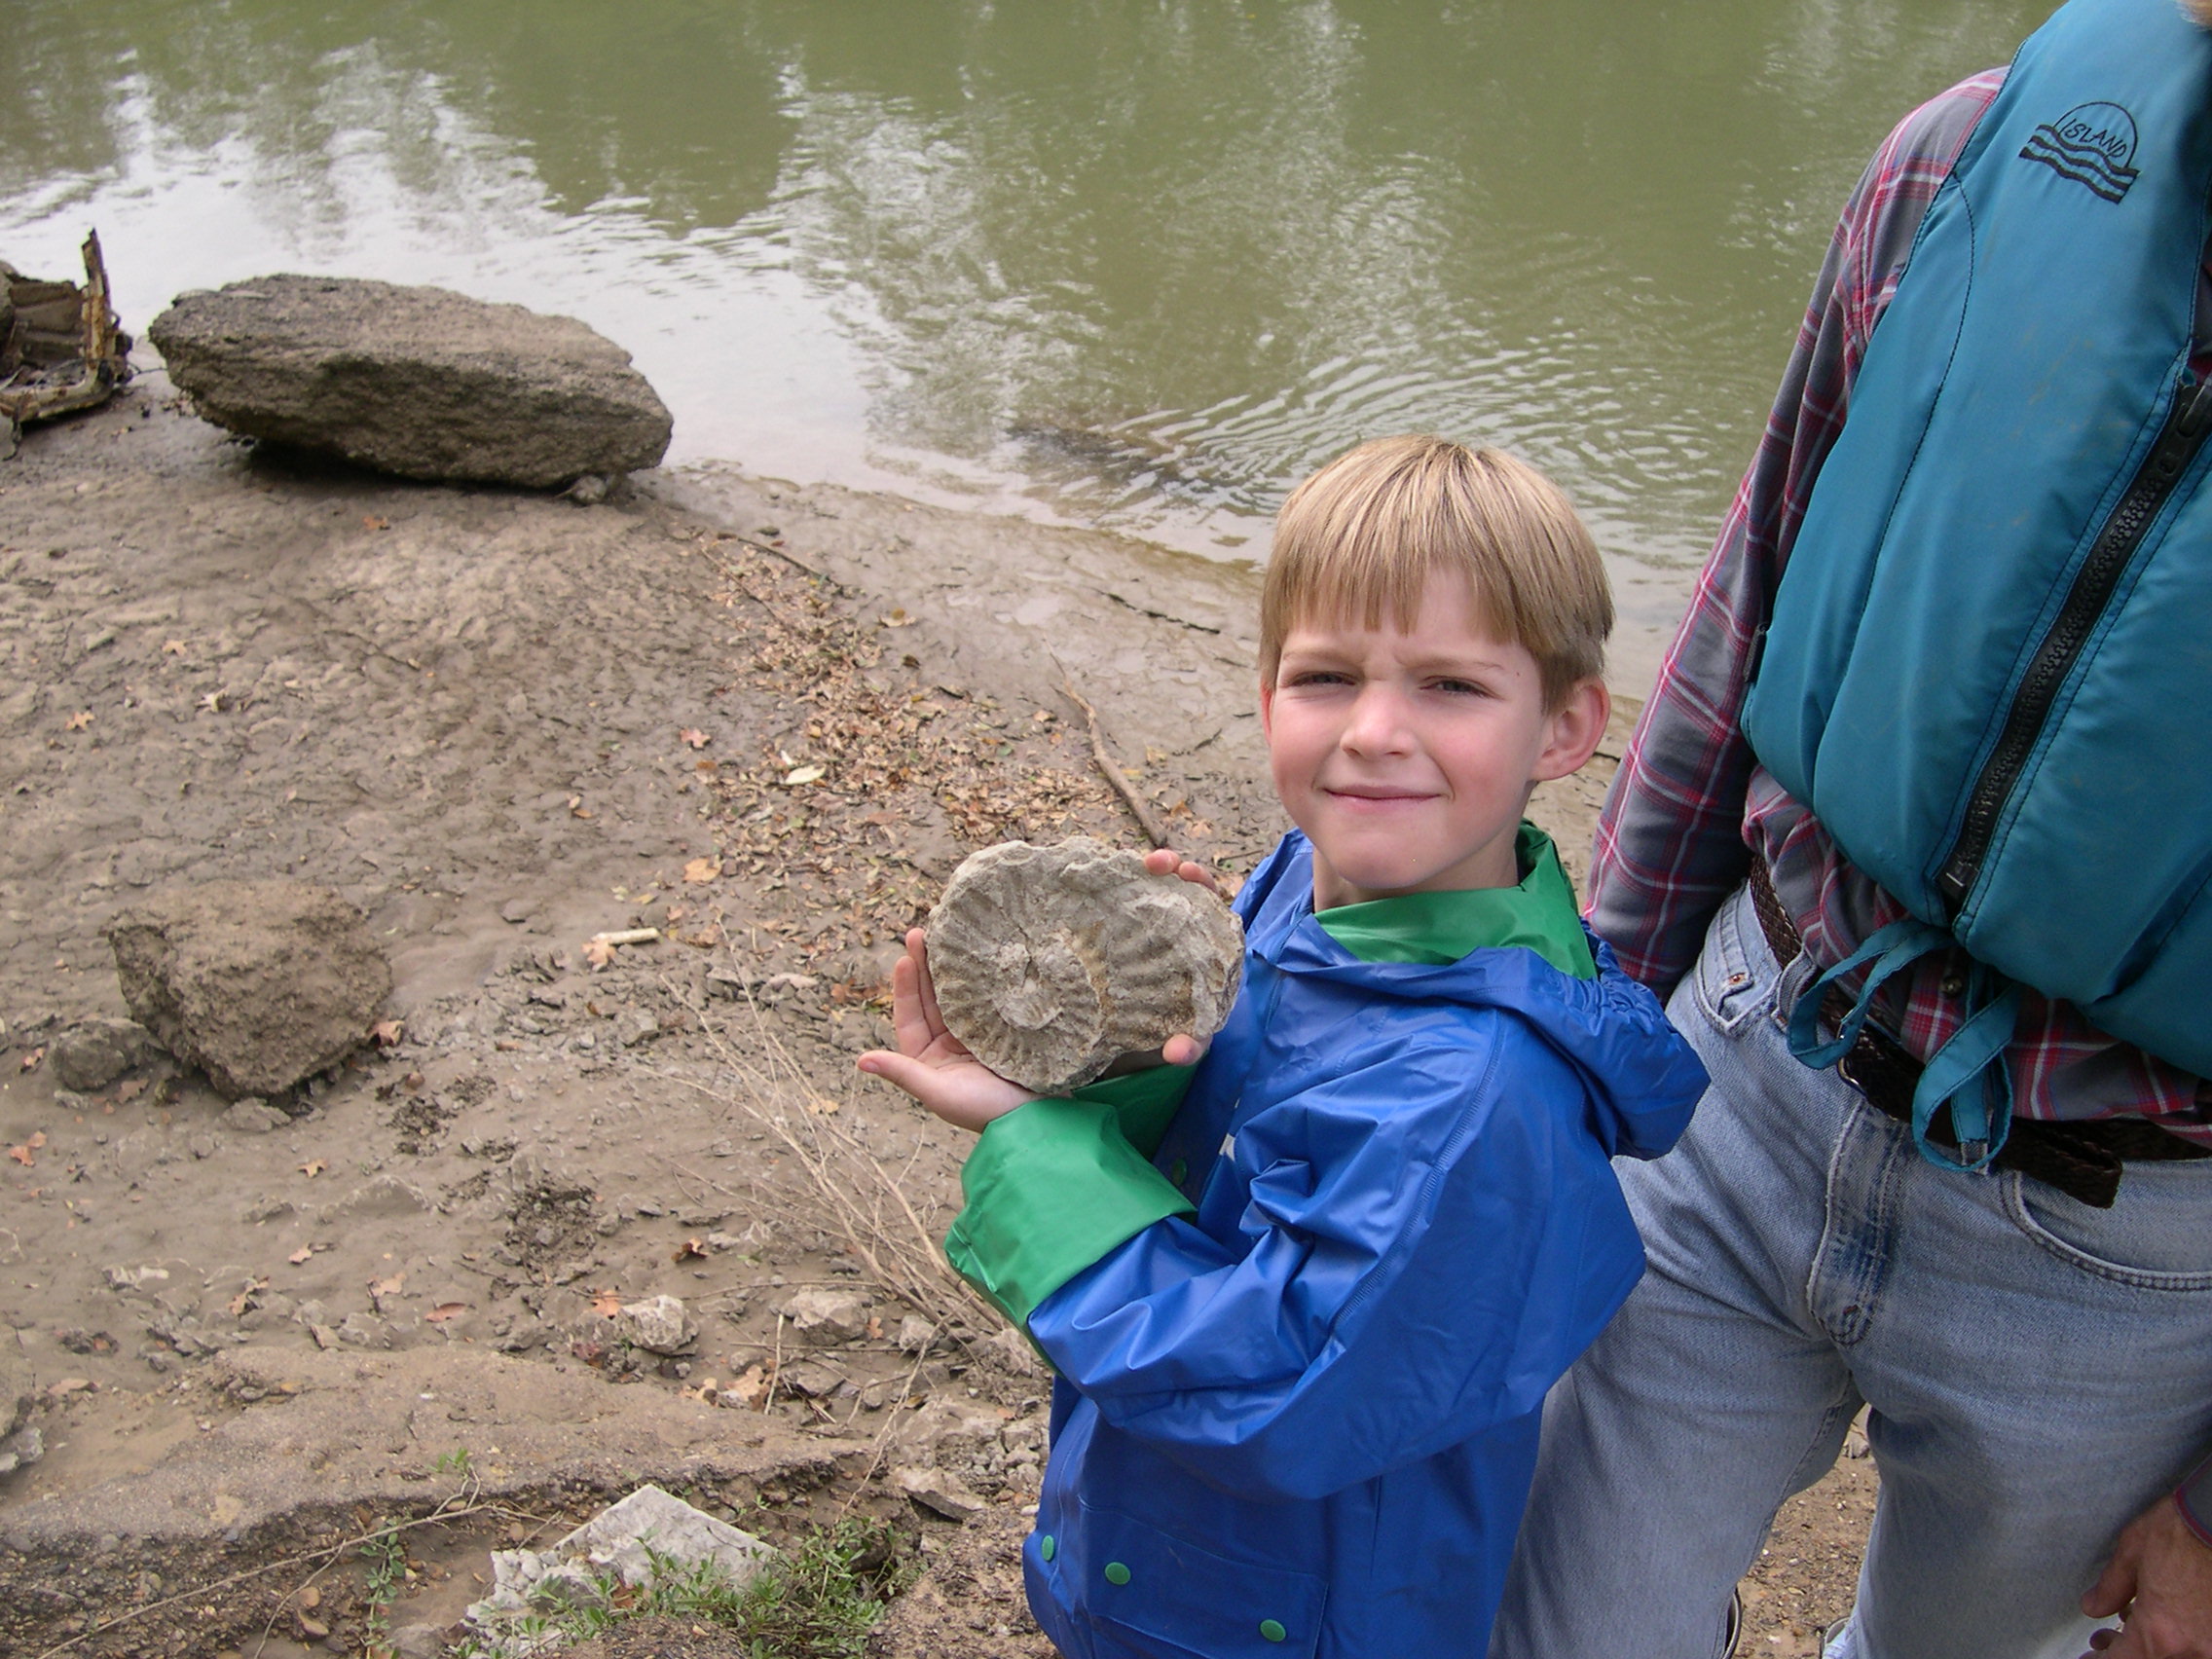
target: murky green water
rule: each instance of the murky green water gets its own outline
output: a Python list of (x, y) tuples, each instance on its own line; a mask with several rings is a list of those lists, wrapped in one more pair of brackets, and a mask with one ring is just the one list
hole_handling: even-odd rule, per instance
[(1836, 208), (1879, 133), (1910, 103), (2008, 53), (2047, 7), (2016, 0), (9, 0), (0, 10), (10, 87), (0, 101), (0, 256), (36, 272), (66, 272), (84, 227), (101, 230), (126, 322), (138, 330), (173, 292), (286, 268), (425, 281), (580, 315), (629, 349), (678, 415), (673, 462), (731, 460), (751, 469), (1107, 525), (1195, 549), (1257, 551), (1286, 483), (1358, 437), (1418, 427), (1511, 446), (1564, 479), (1613, 552), (1662, 568), (1698, 559), (1755, 434)]

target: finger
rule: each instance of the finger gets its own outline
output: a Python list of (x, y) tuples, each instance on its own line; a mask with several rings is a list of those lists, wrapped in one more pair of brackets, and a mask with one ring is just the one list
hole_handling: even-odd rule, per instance
[(915, 1056), (924, 1053), (933, 1040), (919, 988), (916, 968), (911, 956), (902, 956), (893, 967), (893, 1021), (895, 1041), (901, 1055)]
[(915, 968), (919, 995), (924, 1017), (933, 1037), (943, 1035), (946, 1030), (938, 1005), (928, 965), (927, 935), (921, 928), (909, 930), (906, 940), (908, 955)]
[(1170, 1066), (1195, 1066), (1205, 1052), (1205, 1045), (1188, 1034), (1178, 1034), (1169, 1038), (1161, 1051), (1161, 1059)]
[(929, 1106), (930, 1086), (936, 1074), (933, 1068), (921, 1061), (904, 1054), (877, 1050), (861, 1054), (856, 1063), (861, 1072), (878, 1077), (906, 1092), (924, 1104)]
[(1162, 847), (1146, 852), (1143, 856), (1144, 868), (1151, 874), (1162, 875), (1177, 871), (1182, 861), (1181, 855), (1170, 849)]
[(2092, 1619), (2103, 1619), (2118, 1616), (2131, 1604), (2137, 1592), (2137, 1553), (2124, 1533), (2119, 1548), (2108, 1563), (2098, 1580), (2082, 1599), (2081, 1605), (2083, 1615)]
[(1215, 873), (1212, 869), (1194, 861), (1185, 860), (1178, 865), (1176, 872), (1182, 880), (1202, 886), (1218, 895), (1219, 884)]

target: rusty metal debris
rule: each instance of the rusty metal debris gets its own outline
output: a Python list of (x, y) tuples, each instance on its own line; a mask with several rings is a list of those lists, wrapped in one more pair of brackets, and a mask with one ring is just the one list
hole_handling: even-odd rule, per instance
[(127, 356), (132, 343), (111, 309), (109, 284), (96, 233), (89, 234), (83, 245), (85, 283), (31, 278), (0, 260), (0, 416), (8, 423), (0, 437), (0, 458), (13, 455), (21, 425), (98, 406), (130, 375)]

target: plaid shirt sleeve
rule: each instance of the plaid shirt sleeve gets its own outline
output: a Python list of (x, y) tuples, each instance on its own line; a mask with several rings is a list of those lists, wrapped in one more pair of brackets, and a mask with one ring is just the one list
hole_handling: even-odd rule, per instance
[(1664, 991), (1684, 976), (1697, 957), (1709, 920), (1748, 871), (1747, 806), (1758, 768), (1739, 725), (1755, 643), (1823, 462), (1842, 427), (1852, 387), (1872, 329), (1893, 291), (1926, 209), (2003, 82), (2000, 68), (1972, 77), (1912, 112), (1886, 140), (1853, 192), (1828, 249), (1757, 453), (1744, 477), (1608, 794), (1597, 832), (1589, 918), (1633, 976)]

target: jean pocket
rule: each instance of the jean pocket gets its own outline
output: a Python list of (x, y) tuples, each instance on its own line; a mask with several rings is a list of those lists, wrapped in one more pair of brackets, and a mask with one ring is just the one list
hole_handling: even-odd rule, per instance
[(1744, 930), (1755, 926), (1748, 887), (1724, 903), (1708, 931), (1704, 945), (1691, 974), (1691, 988), (1702, 1015), (1718, 1031), (1730, 1034), (1750, 1018), (1773, 1009), (1773, 977), (1759, 972), (1772, 957), (1761, 937), (1755, 955)]
[(1080, 1503), (1081, 1527), (1056, 1547), (1054, 1568), (1079, 1616), (1098, 1630), (1104, 1649), (1214, 1659), (1310, 1659), (1317, 1642), (1328, 1587), (1319, 1576), (1225, 1558), (1127, 1515)]
[(2212, 1231), (2202, 1224), (2212, 1207), (2212, 1160), (2130, 1162), (2125, 1165), (2117, 1201), (2109, 1210), (2083, 1204), (2042, 1183), (2012, 1173), (2005, 1177), (2004, 1204), (2015, 1226), (2045, 1251), (2087, 1273), (2138, 1288), (2186, 1292), (2212, 1291)]

